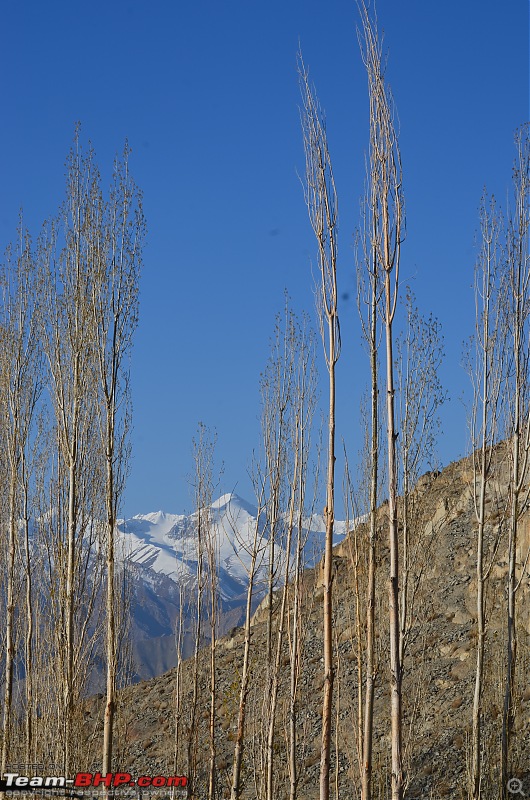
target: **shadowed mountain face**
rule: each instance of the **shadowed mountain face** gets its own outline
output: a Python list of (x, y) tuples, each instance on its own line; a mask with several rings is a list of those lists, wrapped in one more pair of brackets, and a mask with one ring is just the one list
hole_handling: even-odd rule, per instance
[[(182, 600), (184, 630), (183, 651), (186, 658), (193, 650), (194, 603), (197, 574), (197, 538), (198, 514), (176, 515), (160, 511), (120, 521), (121, 543), (131, 588), (131, 638), (135, 667), (135, 679), (140, 680), (159, 675), (176, 665), (175, 629)], [(219, 628), (220, 637), (241, 623), (246, 599), (247, 573), (250, 562), (250, 545), (257, 523), (268, 541), (264, 515), (258, 521), (256, 508), (235, 494), (226, 494), (213, 503), (209, 513), (217, 550), (219, 599), (220, 603)], [(304, 521), (304, 560), (309, 567), (319, 559), (323, 550), (325, 525), (321, 516), (317, 515)], [(254, 606), (258, 604), (264, 592), (260, 580), (264, 574), (267, 554), (265, 549), (262, 554), (262, 568), (258, 575)], [(345, 523), (337, 521), (335, 540), (341, 541), (345, 533)], [(278, 551), (279, 561), (286, 556), (280, 545)]]
[[(442, 473), (423, 476), (412, 494), (408, 571), (409, 616), (406, 624), (403, 693), (405, 763), (408, 798), (458, 798), (467, 796), (470, 739), (477, 644), (476, 605), (476, 525), (471, 458), (448, 466)], [(333, 726), (332, 785), (338, 784), (341, 797), (356, 797), (359, 789), (358, 734), (359, 689), (364, 687), (364, 653), (367, 526), (360, 523), (334, 550), (335, 677)], [(508, 494), (508, 455), (505, 446), (497, 447), (486, 504), (485, 559), (490, 571), (486, 587), (487, 634), (482, 695), (483, 799), (499, 798), (501, 729), (506, 656), (506, 606), (507, 544), (505, 511)], [(119, 693), (121, 767), (135, 774), (173, 774), (175, 669)], [(320, 564), (304, 573), (301, 594), (302, 608), (300, 670), (297, 687), (297, 755), (300, 780), (297, 796), (311, 800), (318, 797), (321, 710), (322, 702), (322, 625)], [(525, 559), (530, 543), (530, 512), (526, 508), (521, 519), (517, 556), (518, 591), (517, 620), (518, 649), (515, 689), (515, 716), (510, 761), (510, 774), (523, 781), (523, 791), (530, 791), (530, 569)], [(378, 550), (376, 620), (376, 684), (374, 714), (374, 797), (389, 797), (390, 725), (388, 649), (388, 561), (386, 505), (378, 511)], [(233, 757), (243, 646), (243, 631), (237, 628), (217, 643), (217, 764), (219, 785), (225, 787), (229, 781)], [(251, 643), (251, 675), (247, 711), (247, 736), (243, 765), (244, 799), (256, 797), (255, 783), (262, 763), (267, 707), (266, 621), (259, 611), (253, 619)], [(288, 796), (287, 714), (290, 679), (290, 634), (283, 641), (274, 761), (278, 797)], [(186, 772), (186, 711), (191, 705), (193, 659), (184, 664), (182, 711), (177, 769), (180, 774)], [(209, 702), (209, 649), (199, 655), (200, 708), (205, 710)], [(103, 716), (102, 700), (94, 698), (86, 706), (87, 730), (99, 730)], [(208, 714), (201, 711), (197, 721), (198, 752), (208, 753)], [(206, 791), (207, 761), (204, 757), (197, 765), (197, 791)], [(289, 588), (287, 627), (292, 623), (293, 589)], [(276, 602), (275, 619), (277, 631), (279, 606)]]

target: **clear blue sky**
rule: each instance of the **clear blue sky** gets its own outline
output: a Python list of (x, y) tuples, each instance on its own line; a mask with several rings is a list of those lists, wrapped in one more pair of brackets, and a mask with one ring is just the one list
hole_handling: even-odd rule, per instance
[[(303, 170), (303, 151), (299, 124), (296, 55), (299, 41), (327, 116), (329, 142), (340, 196), (340, 286), (344, 346), (338, 375), (340, 397), (338, 427), (354, 457), (360, 446), (358, 395), (369, 377), (356, 317), (352, 236), (358, 221), (358, 203), (363, 187), (367, 124), (366, 82), (356, 40), (356, 8), (353, 0), (239, 0), (180, 2), (171, 0), (92, 2), (9, 0), (2, 5), (0, 58), (2, 125), (0, 129), (0, 249), (14, 237), (19, 207), (36, 237), (41, 221), (54, 213), (64, 193), (64, 163), (77, 119), (82, 122), (83, 136), (93, 142), (104, 176), (127, 136), (133, 149), (131, 168), (144, 194), (149, 234), (141, 285), (141, 317), (132, 360), (134, 412), (133, 465), (123, 509), (127, 516), (154, 510), (190, 510), (191, 440), (199, 420), (217, 429), (219, 455), (226, 467), (220, 490), (234, 489), (251, 499), (246, 470), (259, 433), (259, 375), (265, 364), (276, 312), (282, 307), (284, 287), (289, 290), (296, 308), (314, 313), (310, 261), (316, 253), (297, 174)], [(465, 453), (467, 438), (464, 410), (458, 398), (467, 384), (461, 362), (461, 343), (473, 330), (472, 277), (477, 210), (484, 184), (503, 200), (510, 181), (514, 129), (529, 118), (529, 33), (527, 0), (447, 0), (443, 4), (418, 0), (379, 0), (378, 13), (389, 54), (388, 74), (399, 110), (408, 234), (402, 257), (403, 281), (411, 280), (424, 312), (434, 311), (444, 326), (447, 355), (442, 377), (452, 398), (444, 411), (444, 437), (439, 450), (444, 463)]]

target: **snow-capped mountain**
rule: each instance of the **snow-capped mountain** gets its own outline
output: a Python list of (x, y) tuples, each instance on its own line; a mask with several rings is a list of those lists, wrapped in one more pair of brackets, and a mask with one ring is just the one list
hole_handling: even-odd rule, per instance
[[(177, 515), (159, 511), (121, 521), (119, 525), (128, 562), (168, 577), (177, 583), (181, 581), (188, 586), (194, 582), (197, 570), (197, 542), (198, 514)], [(262, 559), (267, 545), (267, 535), (264, 514), (258, 523), (256, 508), (234, 493), (224, 495), (212, 504), (210, 511), (212, 531), (215, 538), (219, 568), (219, 590), (223, 600), (232, 601), (246, 590), (247, 577), (253, 539), (257, 523), (263, 536)], [(322, 555), (324, 542), (325, 524), (321, 515), (315, 515), (310, 519), (303, 519), (303, 529), (305, 566), (312, 566)], [(334, 543), (341, 541), (345, 534), (345, 523), (336, 521)], [(286, 553), (280, 550), (280, 558)]]
[[(133, 639), (139, 677), (148, 677), (170, 668), (175, 662), (174, 630), (180, 602), (180, 587), (184, 587), (189, 597), (193, 594), (197, 571), (197, 540), (198, 514), (180, 515), (159, 511), (120, 521), (119, 526), (124, 556), (133, 579)], [(268, 532), (263, 514), (258, 521), (257, 509), (234, 493), (224, 495), (214, 502), (209, 510), (212, 534), (216, 545), (219, 570), (218, 584), (221, 604), (221, 634), (241, 623), (246, 594), (251, 547), (257, 526), (262, 537), (262, 575), (267, 561)], [(326, 525), (321, 515), (315, 515), (310, 519), (303, 519), (304, 564), (307, 568), (322, 558)], [(334, 539), (337, 544), (346, 534), (345, 523), (336, 521)], [(278, 560), (285, 562), (285, 551), (280, 545), (276, 550)], [(264, 594), (257, 580), (256, 605)], [(192, 641), (190, 624), (189, 649)]]

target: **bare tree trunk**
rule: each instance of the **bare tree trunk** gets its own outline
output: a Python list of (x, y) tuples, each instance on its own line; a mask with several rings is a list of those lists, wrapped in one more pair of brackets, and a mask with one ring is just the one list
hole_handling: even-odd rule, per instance
[[(273, 516), (269, 515), (269, 531), (277, 529), (285, 553), (281, 599), (275, 653), (269, 668), (269, 680), (266, 697), (267, 709), (265, 744), (265, 793), (267, 800), (274, 800), (274, 756), (275, 730), (282, 650), (284, 638), (288, 596), (288, 584), (291, 573), (293, 533), (297, 504), (303, 503), (305, 487), (301, 486), (300, 473), (305, 478), (307, 467), (307, 453), (303, 450), (310, 440), (310, 430), (314, 400), (314, 348), (312, 334), (297, 322), (286, 297), (285, 314), (283, 324), (278, 315), (272, 353), (262, 378), (263, 418), (262, 426), (270, 488), (269, 507), (273, 509)], [(283, 500), (288, 495), (286, 515), (282, 514)], [(268, 632), (272, 630), (272, 619), (268, 614)]]
[[(42, 339), (47, 362), (49, 387), (56, 423), (55, 431), (57, 451), (53, 472), (56, 485), (52, 496), (48, 522), (43, 521), (43, 526), (49, 526), (50, 578), (57, 586), (52, 604), (53, 620), (57, 633), (57, 652), (60, 692), (58, 728), (62, 736), (56, 738), (57, 756), (66, 775), (71, 772), (74, 758), (74, 744), (79, 738), (73, 719), (78, 697), (87, 678), (87, 661), (91, 656), (99, 629), (94, 616), (100, 571), (96, 568), (88, 573), (91, 553), (95, 547), (95, 531), (104, 507), (104, 474), (97, 437), (93, 437), (98, 397), (93, 391), (97, 376), (97, 358), (91, 301), (95, 279), (94, 251), (100, 243), (99, 217), (101, 209), (99, 178), (91, 150), (86, 156), (82, 151), (78, 129), (67, 164), (67, 195), (59, 217), (42, 231), (39, 251), (43, 306)], [(82, 605), (84, 614), (77, 615)]]
[[(182, 673), (183, 669), (182, 664), (183, 660), (182, 656), (183, 634), (183, 613), (184, 595), (182, 582), (179, 582), (179, 611), (176, 635), (176, 648), (177, 662), (175, 680), (175, 688), (174, 692), (175, 702), (174, 754), (173, 761), (173, 774), (177, 776), (180, 740), (180, 729), (182, 706)], [(173, 787), (172, 799), (175, 793)]]
[(25, 644), (25, 686), (26, 708), (25, 741), (25, 759), (27, 764), (32, 763), (33, 739), (33, 723), (34, 707), (33, 684), (33, 645), (34, 623), (33, 598), (32, 567), (32, 560), (30, 548), (28, 496), (27, 478), (24, 482), (23, 515), (24, 547), (26, 575), (26, 621)]
[(242, 794), (241, 776), (245, 734), (246, 710), (249, 686), (251, 639), (251, 628), (252, 604), (256, 575), (263, 552), (263, 532), (260, 528), (264, 507), (263, 501), (265, 489), (261, 476), (257, 475), (255, 479), (256, 494), (258, 502), (257, 513), (253, 537), (250, 550), (250, 564), (248, 572), (248, 579), (244, 631), (244, 648), (241, 675), (236, 735), (234, 749), (230, 796), (231, 800), (239, 800)]
[[(297, 503), (296, 520), (296, 535), (294, 565), (292, 628), (292, 637), (290, 654), (289, 727), (288, 751), (290, 787), (290, 800), (296, 800), (298, 784), (297, 750), (297, 693), (298, 681), (301, 664), (300, 608), (301, 602), (301, 574), (304, 543), (303, 532), (303, 521), (306, 498), (307, 476), (313, 418), (316, 401), (316, 388), (315, 343), (312, 329), (307, 332), (307, 321), (304, 319), (296, 349), (298, 354), (295, 384), (295, 395), (292, 426), (293, 430), (294, 449), (298, 456), (298, 466), (294, 471), (291, 489)], [(318, 487), (318, 480), (315, 479), (314, 492)]]
[(527, 369), (529, 356), (528, 331), (530, 288), (530, 270), (528, 248), (528, 233), (530, 226), (529, 199), (530, 191), (530, 127), (527, 123), (516, 135), (517, 159), (514, 170), (515, 209), (513, 217), (509, 219), (507, 248), (508, 296), (506, 329), (512, 331), (513, 367), (512, 389), (509, 393), (513, 398), (513, 406), (507, 410), (512, 441), (511, 486), (511, 503), (508, 548), (507, 623), (507, 649), (506, 678), (503, 709), (501, 763), (502, 783), (505, 794), (509, 776), (510, 743), (515, 720), (515, 674), (517, 655), (516, 596), (517, 589), (516, 560), (518, 536), (518, 522), (525, 505), (526, 496), (521, 503), (527, 469), (530, 443), (530, 410), (528, 398), (528, 380)]
[(15, 610), (15, 592), (14, 592), (16, 541), (15, 489), (16, 485), (13, 480), (13, 476), (11, 474), (9, 500), (8, 544), (6, 618), (4, 684), (4, 700), (2, 732), (3, 736), (1, 760), (2, 775), (6, 770), (8, 761), (11, 735), (10, 719), (12, 706), (12, 695), (15, 654), (14, 632)]
[(125, 145), (122, 161), (115, 160), (113, 180), (108, 202), (104, 203), (100, 193), (94, 192), (92, 198), (91, 228), (88, 234), (88, 254), (91, 270), (91, 318), (99, 383), (98, 406), (101, 446), (104, 463), (106, 578), (106, 698), (104, 718), (102, 761), (103, 774), (112, 773), (113, 740), (116, 708), (116, 686), (119, 656), (117, 651), (115, 551), (116, 526), (119, 504), (128, 468), (128, 442), (130, 407), (129, 374), (123, 364), (132, 347), (132, 340), (138, 317), (138, 285), (145, 228), (140, 194), (129, 173), (129, 148)]
[(305, 196), (311, 224), (318, 243), (320, 278), (318, 297), (321, 330), (329, 379), (327, 479), (324, 515), (326, 525), (325, 546), (322, 575), (323, 591), (323, 620), (324, 686), (320, 772), (320, 800), (329, 800), (332, 702), (334, 674), (333, 653), (332, 584), (332, 562), (335, 486), (335, 367), (340, 354), (340, 335), (336, 268), (337, 264), (337, 197), (322, 114), (314, 93), (309, 83), (308, 74), (299, 54), (299, 70), (302, 98), (302, 123), (306, 161), (306, 177)]
[(282, 512), (285, 504), (290, 430), (289, 425), (293, 402), (293, 387), (296, 353), (293, 339), (296, 335), (294, 316), (289, 307), (289, 300), (286, 294), (283, 320), (279, 313), (276, 318), (275, 334), (268, 363), (260, 381), (262, 402), (262, 431), (268, 490), (267, 506), (268, 552), (267, 631), (267, 646), (266, 650), (267, 678), (264, 701), (262, 748), (264, 757), (264, 782), (265, 794), (268, 798), (272, 792), (273, 750), (274, 728), (276, 711), (275, 684), (277, 680), (276, 656), (273, 639), (273, 597), (278, 581), (278, 574), (281, 567), (281, 545), (285, 539)]
[[(106, 642), (107, 658), (106, 691), (106, 699), (104, 719), (103, 754), (102, 773), (105, 775), (112, 772), (113, 733), (115, 709), (116, 671), (116, 646), (115, 607), (115, 565), (114, 546), (115, 528), (116, 522), (114, 510), (114, 479), (112, 462), (111, 458), (107, 458), (107, 584), (106, 612), (107, 618)], [(109, 429), (107, 443), (107, 453), (113, 453), (112, 434)]]
[(393, 348), (392, 323), (393, 313), (391, 306), (390, 274), (388, 270), (385, 276), (385, 287), (386, 309), (385, 317), (387, 364), (387, 389), (388, 487), (388, 501), (390, 557), (389, 613), (390, 631), (391, 712), (392, 732), (392, 795), (395, 800), (401, 800), (403, 792), (402, 749), (402, 667), (400, 659), (399, 588), (399, 538), (397, 508), (397, 495), (396, 430), (394, 414)]
[(251, 634), (250, 628), (252, 596), (256, 563), (256, 559), (253, 554), (251, 562), (247, 594), (244, 635), (244, 650), (242, 667), (236, 737), (233, 761), (231, 792), (231, 800), (239, 800), (241, 793), (241, 772), (244, 740), (246, 713), (246, 707), (248, 692)]
[(393, 118), (394, 114), (392, 100), (385, 78), (382, 62), (382, 47), (376, 20), (371, 21), (364, 0), (359, 0), (358, 5), (360, 11), (363, 31), (361, 40), (364, 62), (367, 70), (370, 108), (369, 194), (373, 224), (373, 245), (377, 270), (382, 273), (383, 297), (381, 312), (385, 329), (386, 369), (386, 395), (390, 572), (389, 581), (391, 729), (392, 749), (392, 800), (401, 800), (403, 792), (402, 721), (402, 667), (400, 655), (399, 590), (399, 540), (397, 510), (397, 479), (395, 403), (393, 340), (393, 324), (396, 308), (404, 208), (400, 152)]
[[(70, 464), (68, 470), (68, 485), (69, 489), (68, 500), (67, 549), (65, 612), (65, 650), (66, 668), (63, 689), (64, 719), (64, 775), (70, 775), (71, 753), (71, 733), (73, 704), (74, 658), (74, 568), (76, 529), (76, 467), (77, 439), (73, 438)], [(74, 421), (77, 417), (77, 402), (74, 402)], [(74, 369), (75, 377), (78, 369)]]
[(481, 797), (482, 762), (482, 705), (486, 627), (484, 595), (486, 582), (491, 566), (484, 566), (485, 549), (486, 495), (489, 483), (493, 448), (497, 434), (501, 384), (503, 379), (503, 360), (504, 348), (501, 339), (502, 332), (499, 325), (502, 303), (499, 295), (497, 254), (499, 230), (499, 222), (493, 199), (488, 209), (484, 198), (482, 203), (481, 218), (482, 246), (475, 274), (475, 286), (476, 306), (475, 364), (470, 366), (474, 395), (471, 423), (472, 438), (475, 451), (473, 456), (474, 478), (473, 492), (477, 525), (477, 545), (476, 568), (477, 592), (476, 600), (477, 618), (477, 650), (472, 719), (472, 750), (470, 795), (476, 800)]
[(211, 597), (210, 624), (211, 641), (210, 646), (210, 707), (209, 730), (209, 744), (210, 752), (208, 786), (208, 800), (214, 800), (216, 793), (216, 740), (215, 736), (217, 692), (216, 673), (216, 649), (217, 627), (217, 582), (216, 578), (217, 570), (217, 560), (215, 552), (211, 549), (214, 545), (213, 541), (209, 547), (209, 564)]
[(38, 347), (36, 297), (33, 257), (28, 233), (22, 228), (22, 219), (19, 224), (18, 243), (14, 256), (8, 249), (8, 262), (0, 277), (3, 298), (0, 326), (2, 332), (0, 373), (2, 404), (1, 408), (7, 475), (7, 538), (5, 644), (4, 673), (4, 698), (2, 721), (2, 746), (0, 760), (0, 769), (4, 774), (9, 759), (12, 735), (11, 720), (13, 716), (13, 686), (15, 674), (16, 652), (15, 634), (16, 606), (15, 580), (17, 571), (19, 516), (21, 511), (27, 520), (27, 505), (28, 479), (25, 466), (26, 451), (30, 444), (34, 414), (41, 390), (42, 379), (40, 351)]
[(370, 346), (371, 374), (372, 379), (371, 394), (371, 433), (370, 518), (368, 564), (368, 575), (366, 621), (366, 679), (363, 739), (363, 763), (361, 783), (361, 800), (371, 800), (373, 732), (373, 713), (375, 689), (375, 608), (376, 576), (377, 513), (378, 491), (378, 461), (379, 457), (378, 430), (379, 425), (378, 414), (378, 373), (377, 364), (376, 323), (377, 313), (375, 304), (376, 298), (376, 284), (374, 280), (372, 300), (372, 320)]
[[(378, 326), (377, 322), (380, 291), (380, 280), (377, 260), (376, 237), (376, 206), (373, 194), (375, 188), (372, 183), (364, 204), (364, 225), (361, 233), (362, 259), (358, 258), (357, 266), (358, 284), (358, 306), (364, 337), (368, 344), (371, 376), (369, 440), (367, 444), (369, 480), (369, 496), (368, 501), (369, 519), (368, 568), (366, 599), (366, 680), (364, 702), (364, 722), (359, 744), (362, 756), (361, 771), (361, 800), (371, 800), (374, 698), (376, 674), (375, 655), (375, 610), (376, 576), (377, 514), (379, 477), (379, 388), (378, 365)], [(366, 320), (362, 307), (364, 303), (367, 307)], [(366, 286), (365, 271), (368, 277), (368, 288), (362, 289)]]
[(292, 637), (290, 659), (289, 721), (289, 752), (290, 800), (297, 800), (298, 774), (296, 751), (297, 739), (297, 691), (300, 662), (300, 640), (299, 636), (300, 614), (300, 577), (302, 545), (301, 547), (302, 524), (301, 518), (303, 511), (302, 499), (300, 499), (297, 533), (296, 553), (295, 557), (293, 595), (294, 593), (292, 617)]
[(201, 647), (203, 610), (204, 574), (203, 561), (204, 551), (203, 508), (200, 504), (203, 497), (198, 493), (196, 537), (197, 541), (196, 545), (197, 563), (196, 580), (197, 584), (196, 603), (195, 644), (191, 667), (192, 671), (192, 696), (189, 709), (189, 718), (187, 748), (187, 797), (192, 797), (195, 792), (195, 788), (197, 760), (197, 739), (198, 735), (197, 724), (197, 718), (199, 698), (199, 652)]
[[(216, 651), (218, 592), (218, 559), (219, 561), (217, 533), (212, 523), (211, 510), (214, 486), (213, 477), (213, 465), (216, 436), (211, 434), (205, 425), (200, 422), (197, 440), (194, 440), (194, 447), (196, 482), (196, 502), (198, 509), (198, 578), (201, 571), (204, 554), (207, 562), (204, 571), (204, 575), (199, 578), (209, 593), (210, 657), (210, 691), (209, 738), (208, 799), (214, 800), (216, 789), (216, 744), (215, 735), (216, 713)], [(200, 632), (200, 618), (197, 627)], [(194, 693), (196, 677), (194, 673)], [(198, 597), (199, 609), (201, 604)]]
[(300, 467), (300, 453), (295, 443), (293, 474), (289, 506), (289, 518), (287, 527), (285, 568), (283, 580), (282, 597), (279, 613), (276, 649), (269, 706), (269, 715), (267, 739), (267, 782), (266, 794), (267, 800), (274, 800), (274, 732), (281, 663), (281, 656), (287, 605), (289, 579), (290, 575), (290, 558), (295, 509), (295, 498), (297, 477)]

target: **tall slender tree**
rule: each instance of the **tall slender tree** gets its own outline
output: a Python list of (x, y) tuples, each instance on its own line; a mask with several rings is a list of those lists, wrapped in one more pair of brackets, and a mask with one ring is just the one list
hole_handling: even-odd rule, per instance
[(329, 800), (332, 703), (334, 675), (332, 619), (332, 559), (335, 495), (335, 417), (336, 395), (336, 366), (340, 353), (340, 329), (338, 311), (337, 266), (337, 239), (338, 209), (336, 189), (328, 146), (324, 119), (314, 89), (310, 86), (308, 73), (299, 53), (299, 71), (302, 100), (302, 125), (306, 163), (305, 178), (305, 198), (311, 224), (318, 246), (318, 259), (320, 280), (317, 291), (319, 319), (329, 380), (329, 388), (326, 499), (324, 514), (326, 527), (323, 569), (324, 685), (320, 771), (320, 800)]
[(88, 257), (91, 274), (89, 298), (96, 374), (98, 381), (98, 415), (102, 454), (104, 461), (106, 580), (106, 698), (102, 763), (103, 775), (112, 772), (112, 746), (115, 709), (116, 676), (118, 665), (116, 618), (115, 561), (115, 541), (118, 510), (127, 472), (130, 413), (129, 377), (127, 358), (131, 352), (132, 340), (138, 318), (138, 285), (145, 228), (140, 194), (130, 175), (129, 166), (130, 150), (126, 144), (122, 160), (115, 160), (113, 180), (108, 202), (95, 192), (88, 241)]
[(241, 666), (237, 724), (234, 746), (230, 795), (230, 800), (239, 800), (243, 789), (242, 782), (243, 755), (245, 744), (245, 733), (251, 662), (251, 624), (253, 603), (259, 571), (264, 555), (266, 545), (264, 520), (266, 511), (266, 480), (258, 463), (255, 467), (252, 477), (255, 492), (257, 512), (253, 528), (248, 541), (242, 538), (237, 529), (237, 520), (232, 521), (233, 532), (238, 544), (238, 550), (246, 553), (249, 559), (247, 570), (247, 586), (245, 608), (243, 661)]
[(475, 272), (476, 329), (474, 340), (474, 355), (470, 358), (469, 369), (473, 387), (473, 402), (470, 422), (473, 450), (473, 496), (477, 529), (476, 552), (476, 583), (477, 645), (475, 681), (472, 716), (471, 765), (471, 782), (469, 794), (475, 800), (479, 800), (481, 793), (483, 747), (482, 734), (482, 708), (486, 630), (485, 592), (486, 584), (493, 562), (492, 556), (489, 565), (485, 561), (488, 552), (492, 555), (496, 548), (486, 551), (485, 541), (486, 527), (486, 495), (491, 482), (491, 469), (495, 443), (499, 434), (501, 407), (501, 391), (505, 367), (503, 359), (505, 348), (502, 339), (501, 310), (503, 302), (499, 293), (502, 287), (499, 273), (500, 265), (499, 252), (500, 218), (493, 198), (489, 201), (484, 197), (481, 206), (481, 244)]
[[(39, 243), (39, 258), (43, 305), (42, 340), (47, 363), (48, 385), (54, 413), (57, 451), (54, 469), (55, 490), (52, 501), (52, 513), (48, 519), (54, 541), (50, 564), (52, 570), (51, 583), (58, 580), (60, 588), (53, 596), (61, 601), (56, 603), (58, 671), (61, 685), (60, 734), (57, 744), (63, 769), (68, 775), (72, 767), (73, 717), (83, 678), (90, 614), (82, 624), (76, 615), (82, 604), (87, 613), (95, 604), (94, 582), (87, 578), (87, 570), (95, 551), (97, 533), (94, 521), (101, 518), (102, 478), (100, 457), (92, 432), (96, 424), (97, 394), (93, 390), (95, 380), (93, 323), (90, 305), (93, 281), (94, 234), (101, 207), (99, 177), (92, 150), (83, 153), (78, 128), (67, 164), (67, 182), (66, 199), (58, 218), (45, 227)], [(91, 598), (87, 607), (84, 595), (87, 590)]]
[(402, 666), (400, 658), (399, 591), (399, 553), (397, 463), (396, 442), (398, 434), (395, 416), (394, 347), (394, 323), (398, 294), (400, 257), (405, 225), (401, 159), (397, 133), (394, 122), (394, 108), (393, 99), (386, 79), (381, 37), (378, 31), (375, 13), (371, 17), (364, 0), (358, 3), (362, 26), (360, 42), (368, 79), (370, 135), (369, 139), (368, 174), (372, 246), (383, 289), (380, 311), (383, 320), (386, 358), (386, 413), (387, 435), (389, 542), (390, 558), (389, 597), (390, 639), (390, 673), (392, 748), (392, 800), (402, 800), (403, 790), (402, 723)]
[(358, 306), (364, 339), (367, 344), (370, 364), (370, 397), (369, 430), (366, 452), (369, 478), (368, 501), (369, 527), (367, 588), (366, 593), (366, 653), (364, 705), (364, 722), (360, 747), (362, 751), (361, 782), (361, 800), (370, 800), (372, 779), (373, 720), (376, 672), (375, 655), (375, 618), (377, 547), (377, 512), (380, 476), (380, 466), (379, 353), (379, 315), (378, 310), (382, 291), (380, 270), (377, 257), (375, 185), (370, 179), (370, 161), (367, 165), (367, 188), (362, 207), (362, 223), (357, 243), (356, 256), (357, 260)]
[(278, 486), (285, 485), (286, 509), (282, 515), (283, 573), (281, 593), (277, 615), (278, 622), (274, 658), (271, 668), (271, 678), (268, 696), (268, 712), (266, 740), (266, 800), (274, 800), (276, 793), (274, 775), (275, 733), (282, 654), (286, 628), (289, 588), (289, 582), (293, 572), (292, 555), (296, 526), (303, 509), (312, 413), (314, 402), (314, 354), (311, 335), (297, 321), (293, 312), (286, 306), (283, 324), (277, 325), (277, 334), (269, 364), (270, 372), (278, 378), (273, 384), (275, 388), (269, 397), (268, 428), (271, 420), (278, 412), (278, 400), (285, 398), (286, 402), (282, 409), (283, 422), (286, 426), (284, 447), (287, 455), (282, 459), (284, 464), (283, 475), (278, 476)]
[[(6, 461), (7, 537), (4, 685), (2, 728), (1, 772), (5, 772), (10, 753), (11, 735), (11, 719), (13, 715), (13, 686), (16, 660), (15, 643), (16, 594), (15, 589), (16, 574), (23, 571), (22, 543), (19, 539), (20, 520), (23, 519), (27, 558), (29, 477), (27, 467), (35, 414), (42, 386), (41, 353), (39, 343), (38, 311), (36, 299), (39, 294), (29, 233), (24, 229), (21, 218), (16, 246), (8, 251), (7, 260), (0, 273), (1, 307), (0, 329), (2, 334), (2, 352), (0, 366), (0, 386), (3, 444)], [(31, 607), (30, 603), (28, 622), (31, 631)], [(28, 568), (27, 577), (29, 587), (30, 574)], [(31, 730), (26, 735), (31, 741)]]
[(421, 315), (409, 286), (406, 290), (404, 303), (405, 321), (404, 329), (398, 339), (396, 364), (399, 395), (398, 410), (400, 433), (398, 452), (400, 465), (402, 551), (400, 609), (400, 660), (403, 664), (407, 641), (414, 618), (414, 604), (425, 563), (425, 558), (421, 551), (425, 551), (426, 541), (421, 529), (421, 500), (413, 490), (420, 476), (421, 471), (433, 465), (439, 421), (439, 410), (446, 397), (438, 376), (438, 370), (444, 357), (443, 342), (440, 323), (431, 315), (427, 318)]
[(517, 654), (516, 596), (521, 581), (517, 579), (517, 556), (519, 521), (528, 500), (528, 491), (525, 487), (530, 449), (530, 383), (528, 379), (528, 370), (530, 366), (530, 254), (529, 245), (530, 223), (530, 124), (526, 123), (517, 133), (515, 139), (517, 155), (513, 172), (514, 192), (513, 207), (508, 214), (506, 250), (506, 285), (507, 294), (505, 328), (511, 341), (512, 367), (505, 398), (511, 398), (507, 410), (508, 435), (511, 443), (510, 510), (508, 542), (507, 613), (507, 632), (506, 675), (503, 709), (502, 742), (502, 784), (505, 794), (509, 775), (510, 746), (515, 720), (515, 682)]

